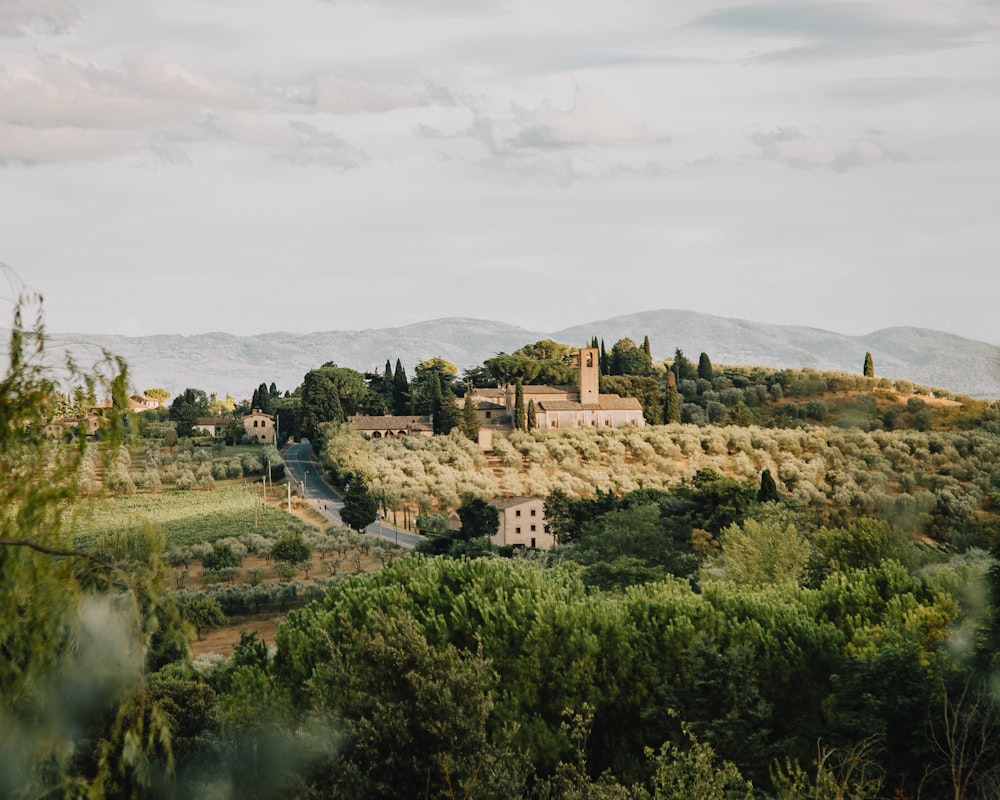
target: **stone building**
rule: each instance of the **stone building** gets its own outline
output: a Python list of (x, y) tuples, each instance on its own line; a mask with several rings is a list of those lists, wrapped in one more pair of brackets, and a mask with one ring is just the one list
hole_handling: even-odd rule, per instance
[[(522, 385), (525, 410), (532, 401), (535, 407), (536, 425), (539, 430), (587, 427), (619, 427), (624, 425), (645, 426), (641, 403), (636, 398), (622, 397), (616, 394), (601, 394), (599, 388), (599, 350), (595, 348), (582, 348), (573, 354), (573, 365), (578, 371), (579, 381), (577, 386)], [(512, 383), (498, 388), (476, 388), (472, 390), (472, 397), (477, 409), (481, 426), (496, 429), (512, 429), (514, 420), (516, 388)]]

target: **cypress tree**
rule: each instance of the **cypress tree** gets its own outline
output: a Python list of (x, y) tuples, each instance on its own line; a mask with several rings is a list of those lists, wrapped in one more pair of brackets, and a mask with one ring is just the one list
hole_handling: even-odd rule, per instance
[(392, 366), (388, 358), (385, 364), (382, 380), (382, 388), (381, 392), (385, 400), (387, 408), (391, 410), (393, 406), (393, 377)]
[(760, 486), (757, 495), (758, 502), (770, 502), (779, 500), (779, 494), (776, 483), (773, 478), (769, 469), (764, 469), (761, 475)]
[(705, 380), (711, 381), (714, 377), (714, 371), (709, 356), (703, 352), (700, 355), (697, 370), (698, 377)]
[(651, 348), (649, 339), (648, 335), (646, 335), (643, 342), (642, 349), (646, 356), (652, 359), (651, 352)]
[(671, 371), (667, 371), (666, 376), (666, 389), (664, 403), (664, 424), (670, 424), (679, 423), (681, 420), (681, 406), (675, 374)]
[(410, 411), (410, 391), (408, 381), (404, 370), (400, 360), (397, 359), (395, 370), (392, 381), (392, 409), (394, 414), (399, 415), (407, 415)]
[(872, 356), (870, 352), (866, 352), (864, 361), (863, 374), (866, 377), (874, 377), (874, 369)]
[(440, 380), (439, 376), (437, 372), (432, 372), (429, 377), (429, 386), (431, 394), (430, 405), (430, 411), (432, 418), (433, 433), (437, 435), (448, 431), (442, 431), (442, 425), (444, 421), (442, 394)]
[(527, 409), (527, 430), (530, 431), (537, 428), (537, 414), (536, 407), (533, 400), (530, 400)]
[(273, 404), (271, 395), (266, 384), (262, 382), (254, 394), (255, 400), (252, 408), (260, 409), (264, 413), (272, 413), (273, 408)]
[(527, 429), (526, 414), (525, 409), (522, 380), (518, 377), (515, 390), (515, 429), (523, 431)]
[(452, 390), (449, 386), (441, 392), (440, 409), (439, 414), (440, 418), (439, 433), (446, 435), (461, 424), (462, 414), (459, 409), (456, 398)]
[(610, 375), (610, 360), (606, 352), (604, 340), (602, 339), (600, 343), (600, 374), (606, 375)]
[(470, 391), (465, 396), (463, 411), (463, 421), (462, 425), (465, 436), (473, 442), (478, 442), (480, 428), (480, 424), (475, 405)]

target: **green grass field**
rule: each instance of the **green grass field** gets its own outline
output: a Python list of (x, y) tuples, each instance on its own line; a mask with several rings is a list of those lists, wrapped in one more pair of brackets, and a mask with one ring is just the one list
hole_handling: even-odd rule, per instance
[(69, 528), (77, 547), (87, 550), (101, 533), (131, 528), (145, 521), (160, 527), (165, 534), (167, 546), (182, 546), (255, 532), (263, 534), (276, 533), (298, 524), (296, 518), (282, 510), (266, 506), (260, 507), (259, 527), (254, 527), (259, 500), (249, 486), (221, 486), (212, 491), (174, 491), (86, 501), (82, 503)]

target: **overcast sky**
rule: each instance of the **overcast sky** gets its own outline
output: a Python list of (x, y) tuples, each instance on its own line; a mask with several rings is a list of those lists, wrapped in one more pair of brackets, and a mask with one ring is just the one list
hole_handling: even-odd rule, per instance
[(541, 332), (647, 309), (672, 308), (859, 334), (894, 325), (921, 325), (1000, 345), (1000, 0), (869, 0), (858, 2), (687, 0), (280, 0), (0, 0), (0, 260), (44, 296), (49, 331), (125, 334), (355, 330), (454, 316), (499, 320)]

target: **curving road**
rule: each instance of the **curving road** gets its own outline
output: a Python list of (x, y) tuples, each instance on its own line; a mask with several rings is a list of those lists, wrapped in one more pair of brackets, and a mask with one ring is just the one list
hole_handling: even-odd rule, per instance
[[(324, 480), (321, 467), (312, 457), (311, 443), (306, 439), (290, 445), (282, 452), (286, 467), (287, 478), (298, 486), (304, 499), (332, 522), (343, 525), (340, 513), (343, 503), (337, 491)], [(365, 533), (393, 542), (404, 548), (411, 549), (425, 537), (395, 527), (386, 522), (380, 520), (366, 527)]]

